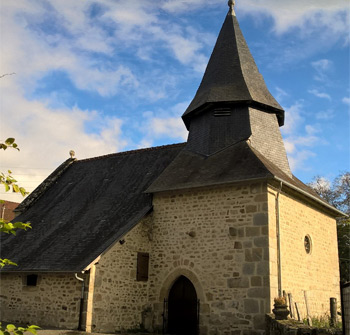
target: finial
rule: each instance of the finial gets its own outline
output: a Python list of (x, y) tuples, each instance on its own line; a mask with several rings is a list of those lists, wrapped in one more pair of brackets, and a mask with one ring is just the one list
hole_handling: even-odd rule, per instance
[(75, 155), (75, 151), (74, 150), (70, 150), (69, 153), (71, 158), (73, 158)]
[(230, 9), (229, 11), (231, 15), (235, 16), (234, 5), (235, 7), (235, 0), (229, 0), (228, 3), (228, 7), (229, 5)]

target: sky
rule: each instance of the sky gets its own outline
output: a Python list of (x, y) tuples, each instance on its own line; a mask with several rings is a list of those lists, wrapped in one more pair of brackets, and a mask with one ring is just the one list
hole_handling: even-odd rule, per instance
[[(20, 185), (31, 191), (60, 164), (69, 158), (69, 150), (75, 150), (77, 160), (116, 152), (187, 141), (187, 132), (181, 118), (196, 92), (228, 9), (226, 0), (97, 0), (0, 0), (0, 143), (10, 136), (15, 138), (20, 150), (8, 150), (0, 152), (0, 172), (11, 170)], [(286, 112), (285, 124), (281, 130), (292, 172), (307, 184), (317, 175), (332, 181), (339, 173), (350, 170), (349, 146), (350, 100), (349, 69), (350, 29), (350, 8), (347, 0), (237, 0), (235, 10), (243, 34), (270, 91)], [(0, 190), (0, 198), (20, 202), (21, 196)]]

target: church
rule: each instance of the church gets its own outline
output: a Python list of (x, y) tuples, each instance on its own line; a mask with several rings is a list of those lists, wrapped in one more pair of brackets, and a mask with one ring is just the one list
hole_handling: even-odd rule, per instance
[(10, 236), (1, 237), (1, 255), (16, 262), (19, 266), (5, 266), (1, 272), (1, 319), (8, 322), (109, 333), (143, 330), (168, 334), (233, 335), (264, 334), (266, 313), (271, 313), (275, 297), (281, 296), (284, 291), (292, 294), (300, 309), (302, 316), (306, 315), (304, 293), (308, 296), (308, 306), (312, 315), (324, 315), (328, 310), (330, 297), (339, 298), (339, 269), (335, 218), (343, 214), (320, 198), (291, 172), (280, 130), (284, 123), (284, 110), (270, 93), (257, 67), (239, 26), (234, 9), (234, 1), (230, 0), (228, 11), (198, 90), (182, 118), (189, 132), (187, 143), (183, 143), (123, 152), (82, 160), (70, 158), (63, 163), (16, 208), (16, 221), (31, 222), (33, 229)]

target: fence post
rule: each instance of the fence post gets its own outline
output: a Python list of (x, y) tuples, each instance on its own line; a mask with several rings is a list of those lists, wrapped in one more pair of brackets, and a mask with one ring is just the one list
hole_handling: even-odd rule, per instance
[(336, 325), (337, 319), (337, 299), (335, 298), (330, 298), (330, 313), (331, 317), (330, 320), (330, 325), (333, 327), (337, 326)]

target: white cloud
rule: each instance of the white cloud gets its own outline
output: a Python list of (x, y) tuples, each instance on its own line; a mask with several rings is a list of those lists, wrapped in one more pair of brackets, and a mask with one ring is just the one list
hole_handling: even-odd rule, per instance
[(315, 96), (319, 98), (326, 99), (330, 101), (331, 101), (331, 97), (330, 95), (326, 93), (320, 92), (318, 90), (314, 89), (310, 90), (308, 90), (309, 93), (314, 95)]
[(310, 124), (304, 125), (305, 120), (303, 116), (304, 112), (304, 107), (302, 102), (298, 101), (291, 106), (286, 108), (286, 119), (285, 126), (281, 129), (284, 139), (285, 146), (291, 168), (293, 171), (300, 170), (308, 170), (309, 168), (307, 163), (310, 158), (317, 156), (313, 150), (316, 146), (328, 144), (327, 142), (319, 136), (317, 134), (321, 132), (320, 126), (316, 124), (312, 125)]
[(285, 123), (281, 130), (283, 134), (288, 135), (293, 134), (299, 126), (303, 121), (302, 112), (303, 105), (302, 101), (298, 101), (293, 104), (293, 105), (289, 107), (285, 107)]
[[(31, 181), (35, 180), (35, 185), (49, 174), (56, 167), (69, 157), (69, 150), (73, 148), (78, 159), (92, 157), (121, 150), (127, 146), (128, 142), (123, 136), (122, 132), (123, 120), (116, 118), (106, 118), (97, 111), (83, 110), (76, 107), (70, 109), (66, 107), (54, 109), (48, 107), (46, 103), (34, 100), (30, 101), (26, 100), (15, 87), (8, 83), (7, 87), (2, 86), (2, 116), (11, 115), (0, 126), (2, 137), (15, 137), (21, 151), (9, 150), (2, 153), (0, 171), (11, 169), (15, 175), (21, 175), (19, 181), (24, 180), (29, 191), (35, 186)], [(4, 197), (2, 193), (1, 198), (15, 201), (20, 199), (8, 194)], [(94, 124), (94, 133), (88, 133), (85, 128), (89, 124)]]
[(350, 98), (348, 97), (344, 97), (342, 100), (343, 103), (350, 106)]
[(289, 1), (271, 0), (247, 0), (244, 2), (237, 2), (237, 13), (242, 12), (250, 15), (253, 13), (257, 14), (262, 12), (274, 18), (274, 30), (279, 34), (284, 33), (290, 29), (296, 27), (301, 28), (307, 25), (311, 28), (315, 26), (325, 26), (334, 33), (343, 33), (345, 38), (348, 27), (347, 19), (349, 6), (347, 0), (336, 0), (332, 1), (324, 0), (310, 0), (306, 1), (302, 0)]
[(293, 171), (300, 170), (311, 170), (310, 166), (306, 162), (311, 158), (315, 156), (315, 153), (311, 151), (307, 150), (298, 150), (294, 155), (290, 156), (288, 156), (290, 166)]
[(148, 111), (142, 114), (143, 117), (142, 124), (139, 125), (140, 130), (145, 134), (138, 146), (142, 147), (145, 143), (150, 146), (157, 140), (163, 138), (172, 139), (174, 142), (185, 141), (187, 140), (188, 132), (181, 118), (181, 116), (189, 105), (189, 102), (185, 101), (187, 102), (182, 102), (175, 105), (166, 111), (162, 110), (159, 110), (155, 113)]

